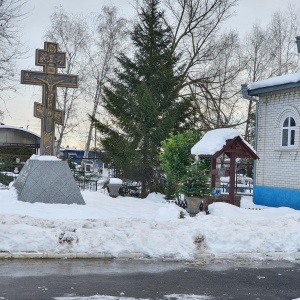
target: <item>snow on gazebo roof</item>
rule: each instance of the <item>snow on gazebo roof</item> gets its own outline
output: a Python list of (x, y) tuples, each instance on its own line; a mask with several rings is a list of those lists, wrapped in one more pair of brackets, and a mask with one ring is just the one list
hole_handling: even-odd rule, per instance
[(236, 137), (240, 137), (247, 146), (255, 153), (255, 150), (245, 141), (240, 133), (237, 129), (231, 128), (220, 128), (222, 129), (217, 129), (209, 131), (205, 134), (201, 140), (194, 145), (191, 149), (191, 154), (193, 155), (212, 156), (226, 145), (226, 141), (232, 139)]

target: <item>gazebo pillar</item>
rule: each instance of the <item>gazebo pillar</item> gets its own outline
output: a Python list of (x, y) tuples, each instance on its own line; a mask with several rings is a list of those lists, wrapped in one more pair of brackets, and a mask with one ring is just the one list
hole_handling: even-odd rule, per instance
[(234, 199), (235, 199), (234, 195), (235, 183), (235, 166), (236, 154), (234, 153), (230, 153), (230, 172), (229, 189), (229, 198), (231, 203), (234, 203)]
[(216, 185), (216, 172), (215, 174), (216, 170), (216, 158), (212, 158), (211, 163), (211, 188), (214, 189)]

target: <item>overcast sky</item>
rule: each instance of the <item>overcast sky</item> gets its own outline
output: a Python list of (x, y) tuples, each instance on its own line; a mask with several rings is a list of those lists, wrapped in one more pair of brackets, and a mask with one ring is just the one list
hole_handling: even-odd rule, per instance
[[(21, 23), (21, 27), (24, 44), (29, 50), (27, 58), (21, 61), (18, 66), (19, 75), (22, 69), (30, 69), (35, 68), (35, 59), (34, 57), (36, 48), (43, 48), (43, 36), (50, 23), (50, 16), (53, 12), (55, 6), (62, 6), (67, 12), (77, 14), (81, 13), (86, 14), (99, 11), (103, 5), (113, 4), (119, 8), (120, 12), (123, 16), (134, 16), (133, 0), (27, 0), (26, 8), (28, 14)], [(300, 0), (240, 0), (236, 10), (236, 16), (231, 18), (228, 22), (228, 27), (239, 30), (242, 35), (249, 31), (255, 21), (260, 20), (262, 24), (267, 23), (274, 12), (280, 9), (285, 10), (289, 3), (294, 4), (296, 9), (300, 11)], [(20, 84), (19, 91), (19, 95), (13, 94), (10, 99), (6, 101), (7, 108), (10, 114), (5, 116), (4, 124), (23, 127), (40, 134), (40, 120), (33, 117), (33, 105), (34, 101), (40, 101), (41, 97), (39, 88), (32, 86)], [(82, 148), (83, 146), (84, 134), (82, 134), (80, 139), (67, 141), (64, 145), (76, 146)]]

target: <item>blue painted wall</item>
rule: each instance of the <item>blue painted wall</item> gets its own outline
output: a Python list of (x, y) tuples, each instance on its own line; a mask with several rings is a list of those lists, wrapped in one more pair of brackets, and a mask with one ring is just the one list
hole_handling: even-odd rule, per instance
[(274, 207), (283, 207), (281, 206), (289, 207), (295, 209), (300, 210), (300, 190), (289, 189), (272, 187), (262, 186), (255, 186), (254, 189), (254, 203), (258, 205), (262, 205)]

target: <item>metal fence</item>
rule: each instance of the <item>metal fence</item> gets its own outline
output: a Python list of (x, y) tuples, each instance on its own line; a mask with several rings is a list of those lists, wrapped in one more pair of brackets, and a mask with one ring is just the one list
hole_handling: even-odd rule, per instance
[(89, 173), (82, 171), (72, 170), (72, 173), (77, 184), (81, 191), (82, 190), (97, 191), (103, 187), (106, 180), (98, 173)]

